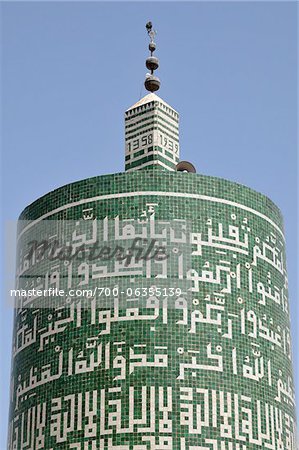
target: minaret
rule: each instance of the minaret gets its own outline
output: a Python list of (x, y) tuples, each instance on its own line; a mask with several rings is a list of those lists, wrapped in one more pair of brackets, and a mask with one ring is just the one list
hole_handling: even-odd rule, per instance
[(149, 47), (150, 55), (146, 60), (146, 68), (151, 71), (146, 76), (144, 87), (151, 92), (128, 109), (125, 113), (125, 170), (130, 171), (142, 169), (156, 168), (164, 170), (174, 171), (179, 160), (179, 115), (174, 109), (158, 96), (154, 92), (160, 88), (160, 79), (154, 75), (154, 71), (159, 67), (159, 61), (157, 57), (153, 56), (156, 46), (154, 40), (156, 33), (152, 26), (152, 22), (147, 22), (146, 27), (150, 40)]
[[(18, 222), (16, 304), (14, 321), (8, 450), (257, 450), (296, 450), (296, 422), (283, 219), (279, 210), (267, 197), (235, 182), (197, 173), (190, 162), (178, 160), (178, 114), (154, 93), (161, 84), (154, 74), (159, 62), (153, 55), (155, 48), (154, 33), (150, 22), (148, 28), (151, 55), (145, 63), (150, 72), (144, 86), (151, 92), (126, 112), (126, 172), (107, 174), (77, 181), (52, 190), (26, 207), (21, 214)], [(158, 256), (161, 250), (166, 249), (166, 259)]]

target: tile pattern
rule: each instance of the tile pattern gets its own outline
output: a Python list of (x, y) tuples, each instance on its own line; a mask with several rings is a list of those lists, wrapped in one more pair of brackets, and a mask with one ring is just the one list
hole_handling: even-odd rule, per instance
[[(186, 305), (183, 298), (178, 298), (171, 308), (160, 301), (148, 308), (118, 310), (115, 301), (110, 309), (80, 308), (80, 299), (74, 298), (64, 310), (27, 308), (16, 311), (15, 319), (9, 438), (9, 449), (85, 449), (146, 450), (150, 449), (203, 450), (295, 450), (295, 413), (287, 281), (282, 217), (279, 210), (267, 197), (237, 183), (206, 176), (144, 168), (140, 170), (91, 178), (67, 185), (45, 195), (26, 208), (21, 215), (19, 224), (20, 254), (25, 239), (36, 237), (41, 220), (74, 221), (82, 219), (89, 223), (107, 218), (113, 223), (117, 220), (161, 220), (171, 226), (177, 219), (191, 224), (185, 239), (190, 246), (192, 267), (183, 274), (190, 284), (191, 303)], [(55, 268), (49, 263), (41, 274), (40, 285), (47, 277), (51, 286), (58, 286), (59, 276), (54, 276)], [(102, 282), (93, 278), (91, 269), (83, 287), (98, 286)], [(179, 279), (165, 278), (166, 287), (175, 287)], [(142, 286), (142, 281), (131, 276), (128, 285)]]

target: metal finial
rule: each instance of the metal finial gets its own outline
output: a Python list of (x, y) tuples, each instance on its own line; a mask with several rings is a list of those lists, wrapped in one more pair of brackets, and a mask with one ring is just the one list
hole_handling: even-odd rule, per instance
[(157, 33), (153, 28), (152, 23), (150, 20), (146, 25), (146, 27), (148, 34), (150, 38), (151, 43), (154, 43), (154, 39)]
[(146, 59), (146, 66), (151, 72), (146, 75), (146, 79), (144, 84), (146, 89), (151, 92), (157, 91), (160, 87), (160, 82), (159, 78), (154, 75), (154, 71), (159, 67), (159, 62), (158, 58), (154, 57), (153, 54), (156, 48), (156, 43), (155, 45), (154, 39), (157, 33), (153, 28), (152, 22), (150, 20), (146, 25), (147, 32), (150, 38), (149, 49), (152, 55)]

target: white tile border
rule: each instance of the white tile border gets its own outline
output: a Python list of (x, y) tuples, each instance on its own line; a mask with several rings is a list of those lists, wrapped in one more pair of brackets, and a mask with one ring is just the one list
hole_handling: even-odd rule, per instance
[(32, 221), (25, 227), (18, 236), (18, 239), (29, 229), (37, 223), (57, 213), (73, 207), (97, 201), (106, 200), (117, 198), (148, 196), (173, 197), (180, 198), (189, 198), (213, 202), (233, 206), (249, 212), (263, 219), (272, 225), (281, 235), (284, 240), (284, 234), (278, 225), (277, 225), (269, 218), (265, 215), (254, 209), (233, 201), (216, 197), (208, 196), (199, 194), (195, 194), (178, 192), (152, 191), (139, 191), (137, 192), (127, 192), (101, 195), (76, 201), (59, 207), (47, 213)]

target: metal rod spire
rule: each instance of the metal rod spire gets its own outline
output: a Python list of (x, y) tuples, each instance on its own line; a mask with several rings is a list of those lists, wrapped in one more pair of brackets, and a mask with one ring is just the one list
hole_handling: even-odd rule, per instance
[(160, 82), (159, 78), (154, 75), (154, 71), (159, 67), (159, 61), (157, 57), (153, 56), (153, 52), (154, 52), (156, 48), (156, 44), (154, 40), (157, 33), (153, 28), (152, 22), (149, 21), (146, 25), (146, 28), (150, 39), (149, 48), (151, 54), (146, 60), (146, 67), (151, 71), (147, 75), (144, 83), (145, 87), (148, 91), (153, 92), (159, 90), (160, 86)]

